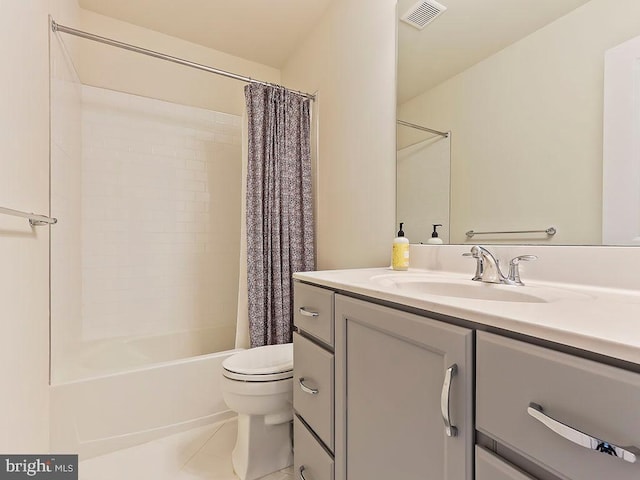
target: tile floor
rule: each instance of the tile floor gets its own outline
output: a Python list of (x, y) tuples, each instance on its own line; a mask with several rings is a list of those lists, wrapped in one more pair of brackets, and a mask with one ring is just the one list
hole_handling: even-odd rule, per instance
[[(79, 480), (239, 480), (232, 470), (231, 453), (236, 440), (237, 421), (233, 419), (221, 423), (205, 426), (163, 438), (144, 444), (114, 452), (80, 462), (79, 471)], [(294, 480), (293, 469), (291, 467), (267, 476), (261, 480)]]

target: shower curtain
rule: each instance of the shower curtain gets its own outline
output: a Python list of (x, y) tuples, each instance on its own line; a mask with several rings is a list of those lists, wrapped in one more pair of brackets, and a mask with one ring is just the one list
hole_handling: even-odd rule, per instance
[(314, 246), (310, 134), (310, 100), (288, 90), (268, 85), (250, 84), (245, 87), (248, 123), (248, 141), (246, 197), (247, 272), (249, 334), (251, 347), (292, 342), (292, 273), (314, 269)]

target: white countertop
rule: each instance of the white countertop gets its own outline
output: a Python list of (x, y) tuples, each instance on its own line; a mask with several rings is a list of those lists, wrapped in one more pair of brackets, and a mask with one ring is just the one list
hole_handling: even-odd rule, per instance
[(405, 272), (394, 271), (389, 268), (369, 268), (365, 269), (319, 271), (293, 274), (295, 279), (327, 287), (454, 317), (531, 336), (608, 356), (640, 365), (640, 293), (636, 290), (627, 290), (537, 281), (526, 282), (526, 287), (501, 287), (540, 295), (549, 299), (549, 303), (537, 303), (485, 300), (427, 294), (423, 292), (407, 291), (396, 286), (391, 276), (420, 277), (438, 281), (471, 282), (470, 275), (448, 272), (411, 269)]

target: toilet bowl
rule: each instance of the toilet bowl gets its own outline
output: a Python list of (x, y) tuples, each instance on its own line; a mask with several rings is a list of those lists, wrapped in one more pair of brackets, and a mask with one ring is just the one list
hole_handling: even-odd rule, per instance
[(234, 470), (241, 480), (253, 480), (287, 467), (293, 463), (293, 456), (291, 438), (291, 423), (293, 416), (292, 398), (293, 356), (293, 344), (288, 344), (267, 346), (254, 348), (232, 355), (223, 362), (222, 391), (225, 402), (230, 409), (238, 413), (238, 431), (236, 443), (232, 455)]

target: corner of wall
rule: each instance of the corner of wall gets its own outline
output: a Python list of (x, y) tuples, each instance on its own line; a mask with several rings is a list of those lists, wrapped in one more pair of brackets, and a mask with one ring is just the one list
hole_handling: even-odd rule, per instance
[[(318, 93), (315, 110), (318, 121), (318, 140), (316, 170), (316, 237), (319, 269), (359, 267), (387, 264), (395, 219), (395, 175), (396, 61), (396, 0), (386, 0), (373, 3), (365, 0), (345, 0), (332, 3), (316, 27), (288, 60), (282, 71), (283, 82), (291, 88)], [(361, 15), (366, 8), (367, 16)]]

